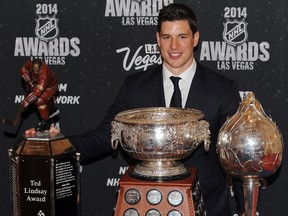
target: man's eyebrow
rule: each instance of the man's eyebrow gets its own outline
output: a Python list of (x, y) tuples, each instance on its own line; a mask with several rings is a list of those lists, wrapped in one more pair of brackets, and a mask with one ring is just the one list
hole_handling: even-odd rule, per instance
[(166, 33), (161, 33), (158, 35), (163, 36), (172, 36), (170, 34)]
[[(172, 36), (168, 33), (161, 33), (158, 35), (163, 36)], [(186, 36), (190, 34), (188, 33), (181, 33), (177, 34), (177, 36), (181, 36), (185, 35)]]

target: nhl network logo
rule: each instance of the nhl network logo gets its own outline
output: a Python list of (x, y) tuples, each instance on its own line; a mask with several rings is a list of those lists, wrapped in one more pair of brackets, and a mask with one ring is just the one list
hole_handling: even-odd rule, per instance
[(35, 33), (37, 37), (41, 40), (48, 42), (48, 41), (52, 40), (58, 36), (59, 32), (58, 24), (58, 20), (55, 16), (51, 17), (47, 16), (43, 17), (39, 16), (40, 17), (36, 19), (36, 24)]

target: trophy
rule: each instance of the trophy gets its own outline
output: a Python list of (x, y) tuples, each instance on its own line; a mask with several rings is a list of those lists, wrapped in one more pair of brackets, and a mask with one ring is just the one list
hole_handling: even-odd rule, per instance
[(243, 180), (243, 184), (245, 207), (245, 212), (246, 216), (255, 216), (256, 212), (258, 197), (258, 192), (260, 184), (258, 181), (273, 174), (278, 169), (281, 164), (283, 151), (283, 146), (282, 137), (276, 125), (265, 113), (260, 103), (256, 100), (255, 95), (250, 91), (240, 104), (240, 105), (235, 115), (228, 119), (222, 127), (218, 135), (217, 150), (221, 165), (226, 173)]
[(112, 123), (112, 141), (115, 149), (120, 141), (123, 148), (128, 154), (142, 162), (137, 164), (130, 173), (133, 177), (143, 179), (156, 179), (161, 180), (180, 179), (189, 176), (189, 171), (178, 160), (185, 158), (195, 150), (200, 143), (204, 142), (204, 147), (207, 152), (209, 150), (210, 138), (209, 123), (202, 119), (205, 117), (201, 111), (194, 109), (172, 108), (161, 108), (154, 107), (150, 108), (142, 108), (129, 110), (122, 112), (117, 115)]
[(49, 129), (51, 124), (59, 114), (59, 110), (53, 111), (53, 98), (58, 88), (58, 84), (56, 75), (41, 59), (35, 59), (26, 62), (20, 70), (27, 92), (27, 94), (20, 104), (19, 110), (15, 119), (2, 118), (2, 123), (6, 125), (18, 126), (22, 119), (22, 115), (25, 110), (34, 105), (37, 109), (39, 116), (41, 120), (35, 128), (35, 133), (25, 134), (18, 139), (16, 144), (12, 148), (8, 150), (10, 166), (10, 175), (12, 211), (14, 216), (29, 216), (33, 215), (44, 216), (67, 215), (72, 216), (80, 216), (80, 156), (66, 137), (59, 133), (50, 133)]
[(39, 133), (35, 134), (26, 134), (22, 136), (12, 148), (8, 150), (10, 167), (9, 165), (10, 174), (12, 211), (14, 216), (22, 216), (41, 215), (50, 216), (63, 215), (76, 216), (80, 215), (80, 155), (74, 148), (68, 139), (59, 133)]
[(183, 215), (192, 216), (197, 215), (206, 216), (206, 211), (204, 207), (204, 202), (199, 181), (197, 177), (197, 169), (192, 167), (187, 168), (179, 161), (189, 155), (197, 148), (199, 144), (204, 142), (204, 149), (208, 152), (210, 143), (210, 137), (209, 124), (204, 119), (204, 115), (200, 110), (193, 109), (152, 107), (127, 110), (118, 114), (112, 123), (112, 146), (115, 150), (119, 143), (126, 152), (134, 158), (140, 161), (136, 166), (132, 167), (122, 176), (119, 182), (119, 188), (117, 201), (114, 216), (145, 215), (153, 215), (157, 216), (164, 215), (170, 216), (179, 215)]

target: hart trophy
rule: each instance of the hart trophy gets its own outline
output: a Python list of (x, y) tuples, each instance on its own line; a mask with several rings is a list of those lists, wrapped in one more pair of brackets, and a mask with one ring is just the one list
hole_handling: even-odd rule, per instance
[(195, 150), (199, 144), (204, 142), (204, 149), (208, 152), (210, 144), (210, 138), (209, 123), (204, 120), (204, 116), (202, 112), (195, 109), (148, 107), (128, 110), (117, 114), (112, 124), (112, 147), (116, 149), (119, 143), (128, 154), (141, 162), (135, 166), (130, 168), (119, 181), (119, 192), (115, 212), (115, 216), (142, 215), (166, 215), (170, 216), (177, 215), (184, 215), (191, 216), (198, 215), (205, 216), (206, 212), (204, 208), (204, 203), (197, 177), (197, 170), (194, 168), (186, 168), (179, 160), (185, 158)]
[(221, 165), (227, 174), (243, 179), (243, 184), (245, 208), (245, 216), (255, 216), (256, 214), (259, 188), (261, 179), (265, 178), (273, 174), (278, 169), (281, 164), (283, 151), (283, 143), (281, 134), (276, 125), (265, 113), (261, 105), (252, 92), (248, 92), (246, 96), (241, 103), (235, 115), (228, 119), (222, 127), (219, 133), (217, 145), (217, 150)]

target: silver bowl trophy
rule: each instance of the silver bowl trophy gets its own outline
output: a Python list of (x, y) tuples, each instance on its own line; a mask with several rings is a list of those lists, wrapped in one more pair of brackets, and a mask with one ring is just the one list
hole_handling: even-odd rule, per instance
[(259, 185), (260, 187), (259, 179), (260, 180), (273, 174), (278, 169), (281, 164), (283, 151), (283, 146), (282, 137), (276, 125), (265, 113), (260, 103), (256, 100), (255, 95), (250, 91), (240, 104), (240, 105), (235, 115), (228, 119), (222, 127), (219, 133), (217, 145), (217, 150), (221, 165), (226, 173), (243, 180), (243, 184), (245, 208), (245, 216), (255, 216), (256, 212), (258, 197)]
[(179, 160), (185, 158), (195, 150), (199, 144), (204, 142), (204, 147), (207, 152), (209, 150), (210, 138), (209, 123), (204, 120), (204, 116), (201, 111), (194, 109), (172, 108), (151, 107), (149, 108), (143, 108), (133, 109), (122, 112), (117, 115), (112, 123), (112, 140), (113, 148), (117, 148), (119, 141), (123, 149), (136, 159), (143, 161), (136, 165), (130, 173), (131, 176), (139, 179), (162, 180), (170, 180), (181, 179), (189, 176), (189, 172)]
[(137, 165), (129, 168), (119, 181), (119, 185), (118, 196), (114, 214), (115, 216), (142, 215), (153, 215), (157, 216), (164, 215), (170, 216), (177, 215), (193, 216), (196, 215), (207, 216), (204, 206), (204, 202), (199, 181), (197, 177), (197, 169), (192, 167), (187, 168), (179, 161), (189, 155), (197, 148), (199, 144), (204, 142), (204, 149), (208, 152), (210, 144), (210, 138), (209, 123), (204, 120), (204, 116), (201, 111), (193, 109), (174, 108), (152, 107), (127, 110), (118, 114), (112, 123), (112, 146), (115, 150), (119, 143), (126, 152), (134, 158), (140, 161)]

